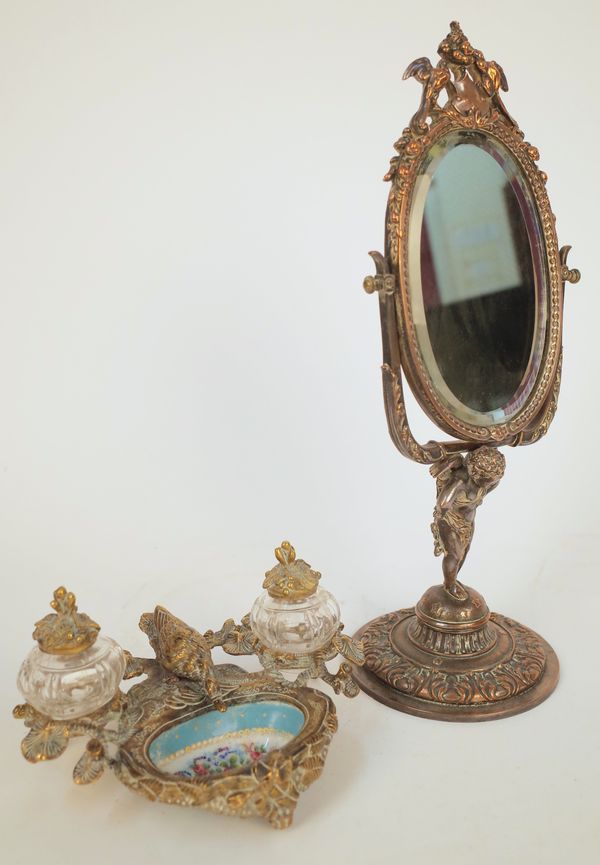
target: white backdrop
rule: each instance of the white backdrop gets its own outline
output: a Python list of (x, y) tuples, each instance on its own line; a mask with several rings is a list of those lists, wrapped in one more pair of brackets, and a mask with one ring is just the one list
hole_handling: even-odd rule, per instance
[[(598, 304), (594, 264), (597, 253), (597, 3), (443, 2), (225, 2), (133, 0), (1, 0), (0, 65), (0, 400), (0, 566), (5, 590), (2, 634), (3, 834), (15, 863), (64, 862), (65, 845), (94, 864), (198, 856), (307, 860), (460, 862), (472, 853), (483, 864), (597, 862), (599, 743), (595, 625), (598, 602), (597, 456)], [(247, 612), (280, 540), (289, 538), (341, 601), (349, 632), (381, 612), (411, 604), (440, 575), (429, 530), (435, 487), (426, 470), (401, 458), (388, 438), (381, 395), (378, 303), (361, 290), (370, 249), (382, 249), (386, 185), (381, 182), (395, 141), (418, 105), (419, 87), (400, 78), (409, 60), (434, 53), (455, 16), (477, 48), (503, 65), (511, 88), (505, 103), (541, 153), (561, 244), (574, 244), (570, 264), (583, 270), (582, 283), (566, 288), (564, 392), (549, 436), (536, 446), (507, 452), (506, 478), (482, 508), (464, 579), (482, 590), (491, 606), (536, 628), (554, 645), (562, 662), (562, 680), (553, 698), (528, 715), (484, 725), (447, 725), (402, 716), (366, 698), (337, 702), (341, 723), (323, 777), (300, 801), (293, 830), (277, 834), (259, 821), (239, 821), (147, 803), (108, 777), (89, 788), (76, 789), (69, 779), (81, 742), (55, 763), (31, 767), (18, 754), (22, 728), (8, 714), (19, 697), (13, 682), (35, 620), (46, 613), (53, 588), (64, 582), (108, 633), (137, 654), (147, 650), (136, 624), (140, 613), (161, 602), (202, 630)], [(414, 428), (427, 439), (436, 433), (414, 413)]]

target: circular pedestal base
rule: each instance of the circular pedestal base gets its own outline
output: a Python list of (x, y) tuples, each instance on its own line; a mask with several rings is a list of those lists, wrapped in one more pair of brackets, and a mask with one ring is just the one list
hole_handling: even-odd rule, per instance
[(558, 658), (549, 644), (532, 630), (499, 614), (491, 614), (486, 626), (486, 642), (462, 636), (459, 640), (443, 633), (433, 632), (430, 640), (423, 633), (423, 624), (412, 608), (381, 616), (361, 628), (354, 637), (363, 641), (366, 659), (365, 666), (353, 670), (353, 677), (362, 690), (380, 702), (405, 713), (444, 721), (482, 721), (510, 716), (533, 708), (549, 696), (556, 686), (559, 676)]

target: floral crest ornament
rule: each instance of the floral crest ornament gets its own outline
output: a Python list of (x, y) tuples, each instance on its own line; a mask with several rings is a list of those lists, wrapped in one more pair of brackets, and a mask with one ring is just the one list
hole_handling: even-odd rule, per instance
[(38, 643), (42, 651), (51, 654), (70, 654), (84, 651), (92, 646), (95, 641), (100, 630), (100, 626), (84, 613), (78, 612), (75, 595), (61, 586), (55, 590), (53, 599), (49, 604), (55, 612), (49, 614), (36, 623), (33, 637)]
[(267, 589), (271, 597), (292, 601), (302, 600), (314, 594), (321, 576), (319, 572), (313, 570), (304, 560), (296, 558), (296, 551), (289, 541), (283, 541), (280, 547), (275, 550), (275, 555), (278, 561), (277, 565), (266, 573), (263, 588)]

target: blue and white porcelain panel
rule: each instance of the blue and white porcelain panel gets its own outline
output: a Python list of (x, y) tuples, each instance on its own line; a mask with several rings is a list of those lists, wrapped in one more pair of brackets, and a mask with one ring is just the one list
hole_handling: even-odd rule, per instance
[(304, 713), (296, 707), (282, 701), (260, 701), (230, 706), (225, 713), (213, 711), (181, 722), (158, 735), (148, 748), (148, 754), (152, 762), (161, 772), (191, 778), (201, 778), (233, 771), (250, 766), (270, 751), (281, 748), (297, 736), (304, 724)]

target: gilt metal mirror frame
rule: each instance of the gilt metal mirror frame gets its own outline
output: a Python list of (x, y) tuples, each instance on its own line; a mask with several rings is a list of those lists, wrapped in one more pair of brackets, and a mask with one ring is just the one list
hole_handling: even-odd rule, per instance
[[(558, 680), (558, 659), (549, 644), (532, 630), (490, 610), (479, 593), (459, 582), (458, 575), (472, 542), (476, 509), (503, 476), (505, 460), (498, 447), (532, 444), (546, 434), (556, 411), (562, 364), (562, 315), (564, 284), (578, 282), (580, 273), (567, 267), (568, 245), (559, 249), (554, 220), (546, 189), (547, 175), (538, 168), (539, 150), (528, 142), (505, 106), (499, 92), (509, 89), (501, 66), (473, 48), (456, 21), (451, 23), (450, 32), (437, 48), (440, 59), (434, 67), (426, 57), (411, 62), (403, 78), (414, 77), (423, 87), (420, 106), (394, 146), (397, 152), (384, 179), (391, 182), (386, 217), (385, 255), (371, 251), (377, 274), (364, 280), (365, 291), (378, 294), (382, 329), (384, 399), (390, 435), (401, 454), (428, 466), (436, 481), (437, 497), (432, 526), (436, 555), (442, 556), (443, 585), (430, 588), (415, 607), (394, 612), (366, 624), (359, 632), (365, 648), (366, 664), (353, 674), (361, 688), (375, 698), (404, 712), (444, 720), (482, 720), (515, 714), (535, 706), (552, 692)], [(506, 416), (487, 423), (482, 414), (455, 411), (444, 397), (444, 384), (432, 379), (431, 366), (415, 328), (415, 288), (411, 263), (415, 258), (415, 211), (424, 206), (416, 191), (435, 150), (456, 141), (486, 148), (499, 163), (505, 157), (512, 166), (521, 211), (529, 205), (537, 241), (528, 238), (535, 273), (535, 314), (539, 337), (535, 365), (528, 369), (529, 383)], [(427, 416), (454, 440), (420, 444), (413, 435), (408, 422), (403, 390), (403, 375)], [(540, 301), (545, 309), (542, 323), (538, 322)]]

